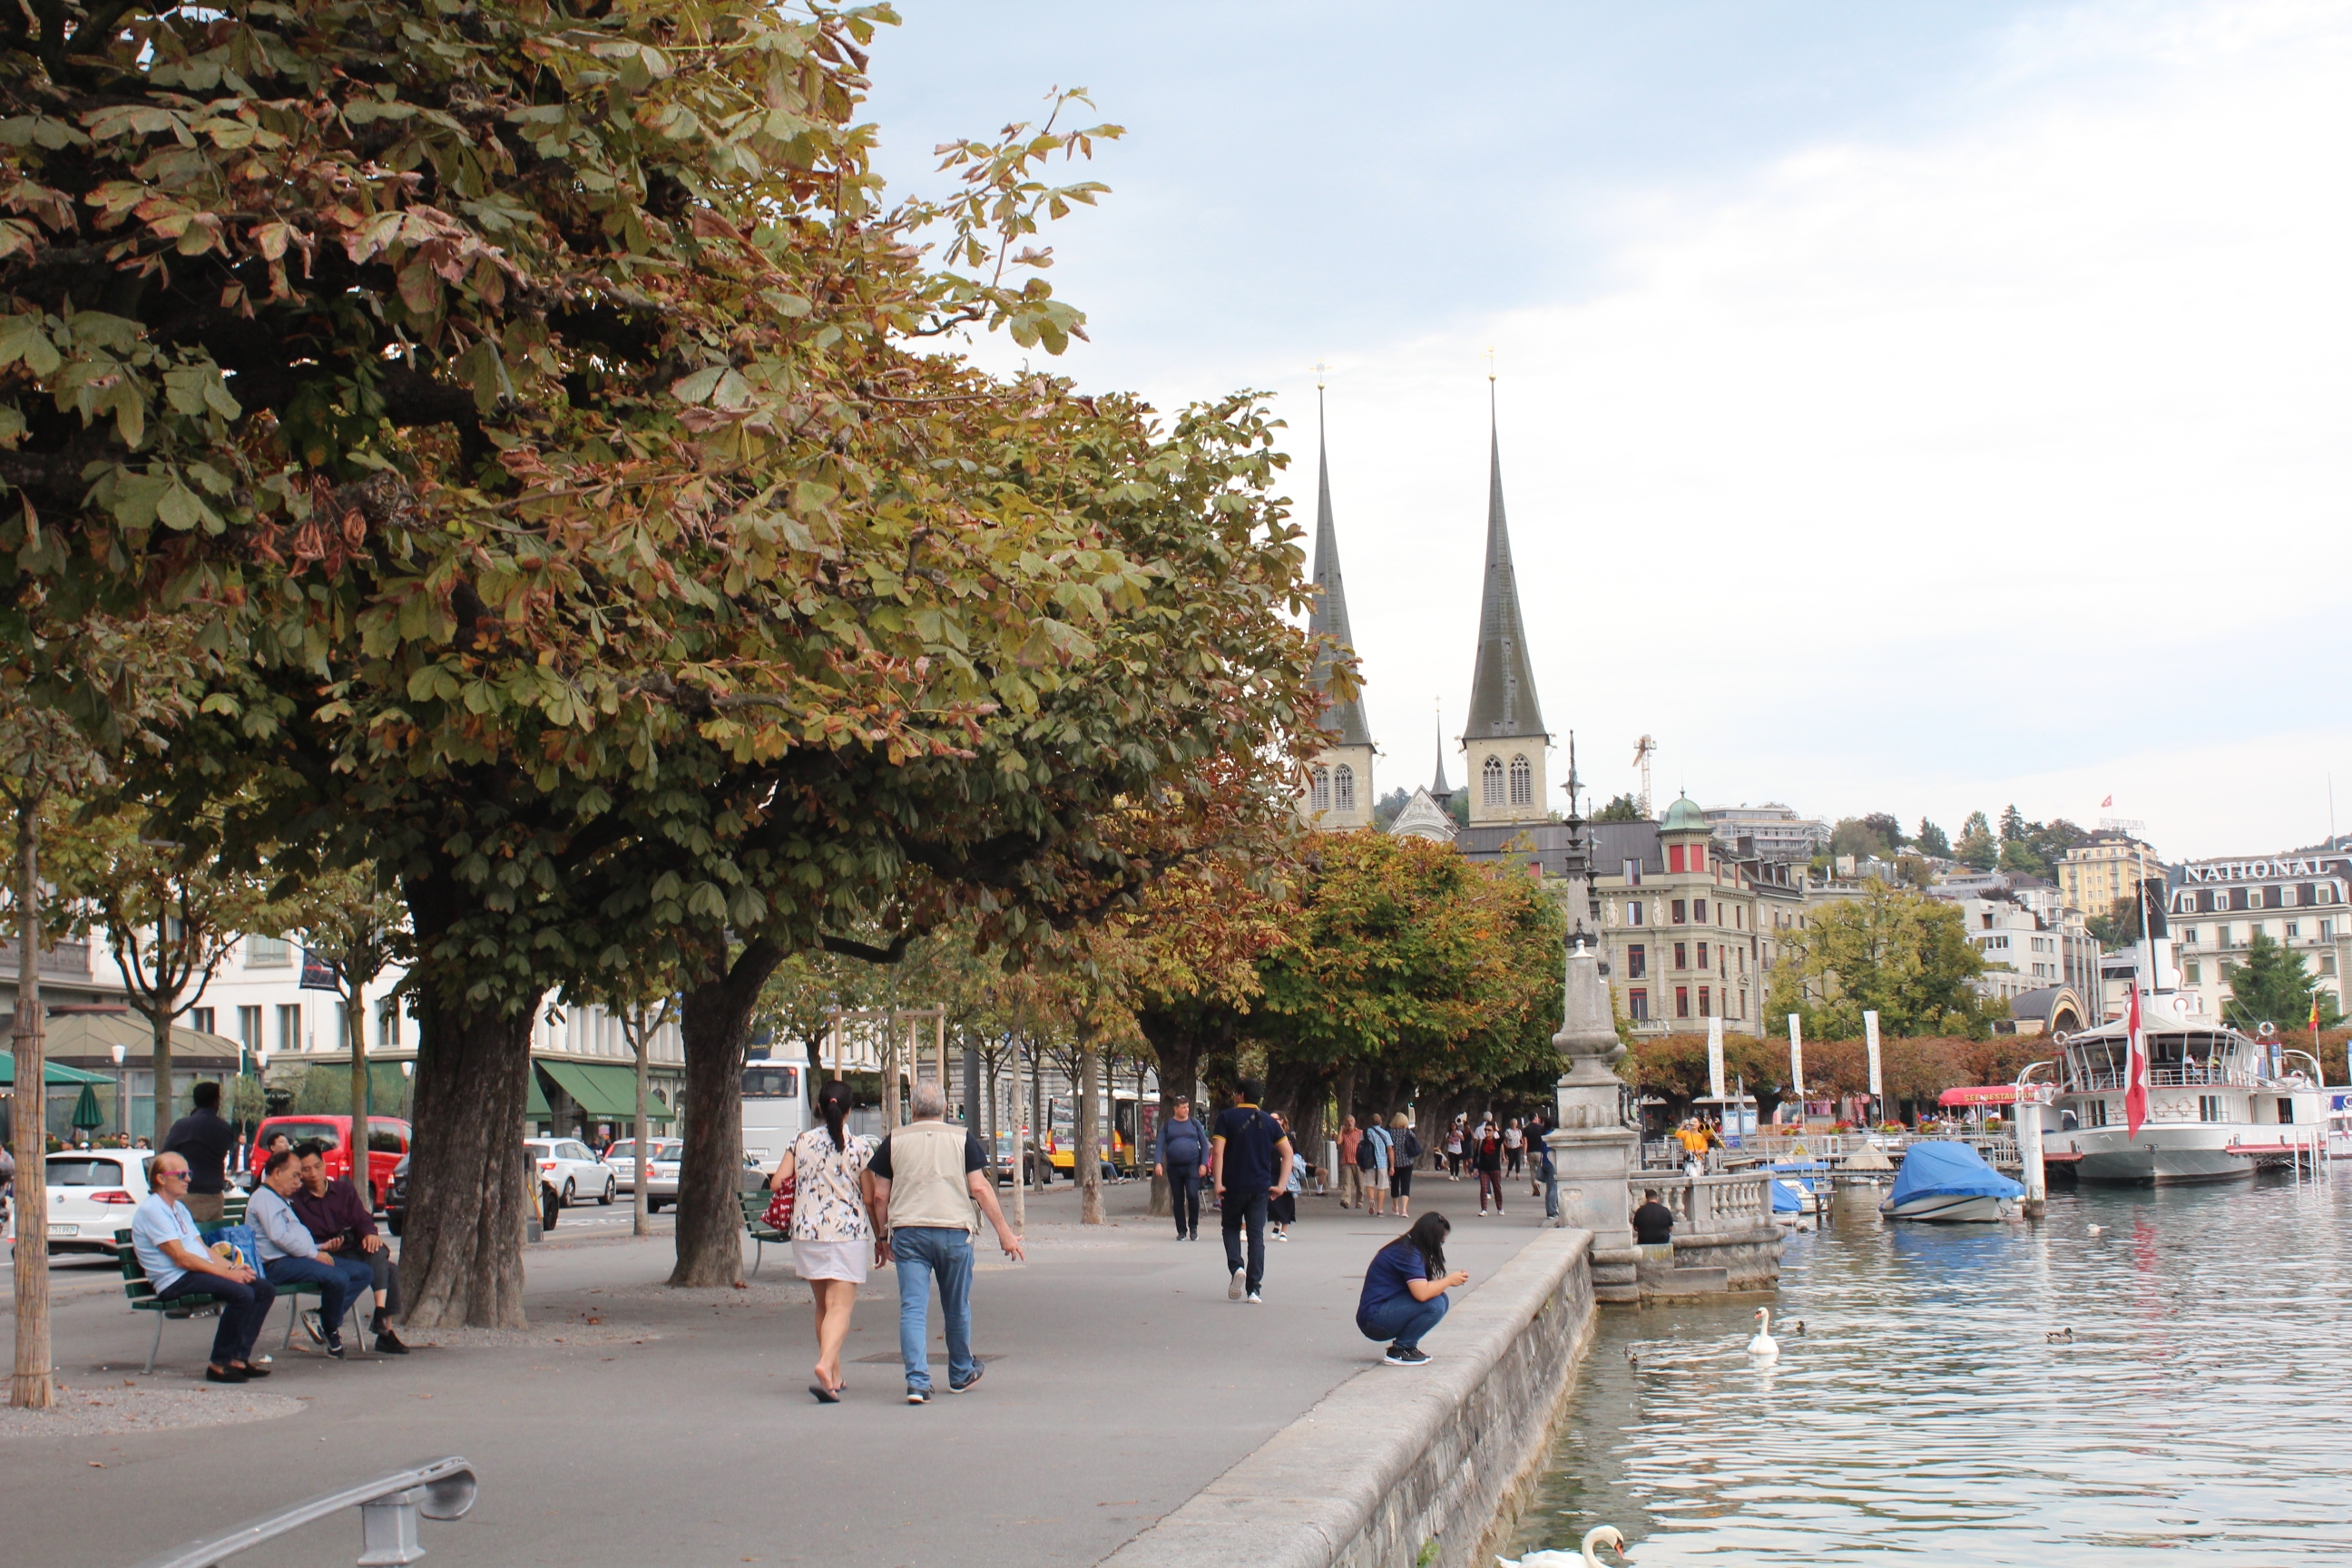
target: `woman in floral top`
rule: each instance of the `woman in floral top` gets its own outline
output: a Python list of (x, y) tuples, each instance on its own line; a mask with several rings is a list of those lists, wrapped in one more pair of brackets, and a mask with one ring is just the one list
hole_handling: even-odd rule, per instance
[(823, 1089), (816, 1102), (825, 1126), (803, 1132), (782, 1156), (772, 1179), (775, 1185), (793, 1179), (796, 1184), (791, 1235), (796, 1273), (812, 1285), (819, 1351), (810, 1391), (820, 1403), (837, 1403), (843, 1384), (839, 1356), (850, 1328), (857, 1287), (866, 1280), (869, 1257), (877, 1263), (886, 1261), (869, 1165), (876, 1145), (870, 1139), (845, 1134), (844, 1124), (854, 1101), (848, 1087), (837, 1079)]

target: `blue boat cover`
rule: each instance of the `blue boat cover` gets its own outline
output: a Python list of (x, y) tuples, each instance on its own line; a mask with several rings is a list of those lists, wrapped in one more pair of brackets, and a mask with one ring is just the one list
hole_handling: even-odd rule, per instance
[(1915, 1198), (1939, 1196), (1984, 1196), (2016, 1199), (2023, 1194), (2023, 1186), (1991, 1169), (1969, 1145), (1956, 1142), (1927, 1142), (1912, 1144), (1906, 1154), (1885, 1207), (1898, 1205)]
[(1771, 1183), (1772, 1209), (1776, 1214), (1802, 1212), (1802, 1202), (1797, 1190), (1786, 1182), (1776, 1179)]

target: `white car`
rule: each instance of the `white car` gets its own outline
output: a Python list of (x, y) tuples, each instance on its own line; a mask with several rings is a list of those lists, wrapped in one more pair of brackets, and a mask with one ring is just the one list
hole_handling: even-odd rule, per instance
[(48, 1250), (52, 1253), (94, 1253), (114, 1258), (118, 1251), (114, 1232), (129, 1226), (137, 1205), (151, 1192), (146, 1168), (152, 1156), (144, 1151), (114, 1150), (66, 1151), (47, 1156)]
[(553, 1190), (566, 1207), (592, 1195), (601, 1205), (611, 1205), (618, 1189), (614, 1169), (599, 1161), (583, 1142), (569, 1138), (530, 1138), (523, 1141), (527, 1157), (535, 1164), (541, 1184)]
[[(677, 1193), (677, 1166), (682, 1155), (682, 1140), (658, 1137), (651, 1141), (651, 1166), (647, 1180), (648, 1210), (658, 1213), (666, 1201), (674, 1202)], [(606, 1152), (606, 1163), (614, 1169), (623, 1191), (635, 1192), (636, 1164), (634, 1138), (616, 1141)]]

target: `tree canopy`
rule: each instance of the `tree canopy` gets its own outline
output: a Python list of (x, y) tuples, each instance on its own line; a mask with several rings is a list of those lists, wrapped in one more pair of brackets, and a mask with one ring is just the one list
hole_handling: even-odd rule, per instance
[(1775, 1016), (1797, 1013), (1809, 1037), (1860, 1037), (1864, 1010), (1876, 1010), (1883, 1033), (1905, 1036), (1982, 1036), (1989, 1025), (1981, 999), (1969, 983), (1984, 968), (1981, 956), (1967, 936), (1961, 912), (1955, 904), (1872, 879), (1857, 897), (1820, 909), (1787, 945), (1773, 979), (1769, 1012)]
[(2233, 1027), (2252, 1035), (2264, 1023), (2273, 1024), (2283, 1036), (2308, 1029), (2314, 1005), (2317, 1003), (2320, 1029), (2334, 1029), (2343, 1016), (2331, 992), (2319, 988), (2303, 956), (2263, 931), (2252, 936), (2243, 961), (2229, 967), (2226, 976), (2231, 994), (2224, 1009), (2225, 1020)]

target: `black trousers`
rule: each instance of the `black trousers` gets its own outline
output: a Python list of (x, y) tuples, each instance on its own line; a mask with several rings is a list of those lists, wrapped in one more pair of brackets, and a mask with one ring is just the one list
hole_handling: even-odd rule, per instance
[(1177, 1233), (1181, 1238), (1197, 1234), (1200, 1217), (1200, 1176), (1195, 1167), (1171, 1163), (1166, 1167), (1171, 1205)]
[(183, 1295), (202, 1295), (215, 1298), (219, 1303), (219, 1315), (209, 1363), (223, 1367), (245, 1361), (275, 1300), (276, 1290), (267, 1279), (258, 1277), (249, 1283), (192, 1271), (155, 1293), (157, 1300), (167, 1300)]
[(1223, 1202), (1221, 1223), (1228, 1271), (1245, 1268), (1241, 1237), (1245, 1225), (1247, 1233), (1245, 1286), (1247, 1292), (1256, 1293), (1262, 1285), (1266, 1258), (1265, 1227), (1270, 1195), (1262, 1188), (1253, 1195), (1244, 1195), (1229, 1188)]

